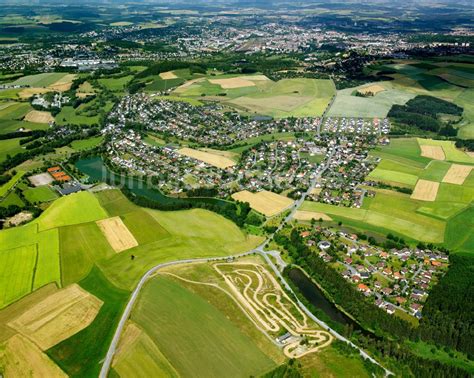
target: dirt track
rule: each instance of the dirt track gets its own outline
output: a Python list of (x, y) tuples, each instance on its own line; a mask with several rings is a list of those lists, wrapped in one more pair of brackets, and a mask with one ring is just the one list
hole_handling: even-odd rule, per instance
[[(288, 358), (298, 358), (304, 355), (315, 352), (329, 345), (333, 339), (331, 334), (318, 328), (282, 289), (276, 279), (261, 265), (253, 263), (223, 263), (213, 265), (217, 272), (221, 275), (233, 294), (253, 319), (260, 324), (265, 331), (277, 335), (286, 330), (290, 335), (283, 344), (283, 351)], [(230, 266), (233, 270), (226, 270)]]

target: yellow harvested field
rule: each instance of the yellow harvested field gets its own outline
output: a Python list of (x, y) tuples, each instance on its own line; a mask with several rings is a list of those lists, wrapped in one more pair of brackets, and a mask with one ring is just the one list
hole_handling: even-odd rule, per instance
[(249, 203), (251, 208), (262, 214), (266, 216), (273, 216), (278, 214), (285, 210), (293, 205), (294, 201), (291, 199), (275, 193), (267, 191), (263, 191), (256, 193), (252, 193), (246, 190), (232, 194), (232, 198), (238, 201), (247, 202)]
[(247, 79), (244, 79), (240, 77), (234, 77), (236, 78), (216, 79), (210, 79), (209, 81), (210, 83), (219, 85), (224, 89), (231, 89), (238, 88), (255, 86), (254, 82)]
[(436, 160), (445, 160), (445, 154), (443, 148), (440, 146), (436, 146), (422, 145), (420, 146), (421, 150), (421, 156), (429, 158)]
[(77, 75), (73, 74), (68, 74), (63, 77), (54, 83), (49, 86), (48, 88), (53, 89), (51, 90), (62, 92), (67, 91), (71, 88), (73, 80), (77, 79)]
[(164, 80), (167, 80), (179, 78), (171, 71), (167, 71), (169, 72), (163, 72), (159, 74), (160, 78)]
[(27, 310), (7, 325), (31, 340), (43, 350), (46, 350), (80, 331), (88, 326), (95, 318), (101, 307), (103, 302), (80, 287), (75, 283), (51, 295)]
[(239, 158), (239, 154), (229, 151), (218, 150), (207, 148), (203, 148), (199, 150), (202, 151), (210, 153), (214, 155), (222, 156), (228, 158), (232, 160), (237, 159)]
[(323, 188), (314, 188), (312, 189), (310, 194), (315, 195), (319, 195), (321, 193), (322, 189)]
[(80, 98), (84, 98), (88, 96), (91, 96), (95, 94), (95, 91), (93, 87), (90, 83), (86, 81), (80, 85), (76, 91), (76, 96)]
[(295, 212), (294, 218), (301, 221), (310, 221), (314, 218), (317, 222), (320, 218), (321, 219), (325, 221), (332, 221), (332, 218), (327, 215), (327, 214), (319, 212), (305, 211), (304, 211), (299, 210)]
[(386, 90), (383, 86), (376, 84), (372, 85), (370, 85), (370, 86), (359, 89), (358, 92), (365, 95), (366, 94), (371, 93), (374, 95)]
[(223, 169), (230, 167), (235, 165), (235, 162), (227, 157), (223, 156), (220, 154), (197, 150), (189, 148), (183, 148), (177, 151), (181, 155), (187, 156), (206, 163), (213, 166)]
[(114, 217), (102, 220), (96, 222), (99, 227), (113, 249), (117, 252), (121, 252), (128, 249), (132, 248), (138, 245), (138, 243), (132, 233), (131, 233), (123, 222), (121, 218), (117, 216), (118, 217)]
[(50, 378), (63, 377), (67, 377), (67, 375), (45, 354), (33, 343), (21, 335), (17, 334), (9, 339), (5, 344), (3, 348), (0, 345), (0, 365), (3, 369), (2, 373), (7, 377), (46, 377)]
[(47, 123), (54, 122), (54, 118), (51, 114), (51, 113), (46, 111), (42, 111), (32, 110), (24, 117), (24, 120), (27, 121), (37, 123)]
[(419, 179), (410, 198), (412, 199), (426, 201), (435, 201), (439, 187), (439, 183), (437, 182)]
[(28, 99), (34, 95), (37, 94), (42, 94), (46, 93), (51, 92), (51, 89), (45, 88), (26, 88), (19, 92), (18, 95), (21, 99)]
[(463, 165), (457, 164), (452, 164), (449, 169), (448, 171), (445, 175), (442, 181), (446, 183), (456, 184), (458, 185), (462, 185), (467, 177), (468, 177), (474, 167), (470, 166)]

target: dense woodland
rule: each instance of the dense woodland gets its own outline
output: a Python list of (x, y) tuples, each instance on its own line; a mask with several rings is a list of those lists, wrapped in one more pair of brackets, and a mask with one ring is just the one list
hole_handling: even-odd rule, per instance
[(451, 125), (443, 123), (438, 117), (441, 113), (456, 116), (461, 116), (463, 111), (462, 108), (450, 102), (430, 96), (421, 95), (410, 100), (404, 105), (393, 105), (388, 114), (392, 119), (401, 124), (411, 126), (426, 131), (435, 132), (445, 136), (455, 136), (457, 132)]

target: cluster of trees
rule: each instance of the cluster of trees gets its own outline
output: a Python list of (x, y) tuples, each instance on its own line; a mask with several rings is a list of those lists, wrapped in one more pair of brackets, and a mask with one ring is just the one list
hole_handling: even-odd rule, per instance
[[(292, 259), (323, 287), (333, 300), (356, 318), (363, 327), (371, 332), (360, 333), (356, 332), (353, 336), (363, 348), (371, 351), (373, 355), (403, 363), (409, 371), (405, 373), (416, 376), (442, 377), (446, 376), (459, 377), (467, 377), (467, 372), (460, 368), (417, 356), (404, 344), (404, 340), (409, 339), (416, 341), (420, 339), (442, 345), (467, 353), (469, 358), (473, 359), (474, 347), (474, 283), (474, 257), (459, 255), (451, 256), (451, 266), (448, 272), (432, 290), (424, 307), (422, 319), (418, 328), (414, 328), (406, 321), (389, 315), (384, 311), (374, 306), (336, 271), (326, 264), (306, 246), (298, 230), (293, 229), (289, 237), (278, 233), (273, 240), (285, 247)], [(405, 244), (404, 240), (389, 234), (387, 242), (398, 244)], [(433, 245), (427, 246), (421, 243), (418, 248), (429, 248)]]
[(463, 109), (453, 103), (430, 96), (421, 95), (410, 100), (404, 105), (393, 105), (388, 115), (399, 123), (410, 126), (416, 127), (422, 130), (427, 131), (435, 132), (445, 136), (450, 136), (455, 135), (456, 130), (450, 124), (444, 125), (438, 118), (438, 114), (446, 114), (458, 116), (462, 115)]
[(423, 317), (420, 324), (420, 331), (422, 339), (445, 345), (451, 348), (465, 352), (470, 359), (474, 359), (474, 257), (467, 255), (462, 255), (454, 254), (450, 256), (450, 268), (447, 273), (431, 291), (423, 310)]
[(326, 291), (336, 303), (341, 305), (367, 329), (371, 330), (378, 335), (388, 335), (395, 334), (404, 337), (410, 337), (413, 330), (412, 326), (407, 322), (399, 318), (391, 316), (381, 309), (368, 302), (363, 294), (358, 291), (335, 270), (329, 266), (317, 255), (313, 253), (305, 243), (298, 230), (294, 228), (291, 233), (289, 238), (282, 234), (275, 235), (275, 241), (286, 249), (293, 260), (307, 272), (312, 277), (323, 286)]
[(465, 148), (469, 151), (474, 151), (474, 139), (470, 139), (466, 140), (456, 140), (455, 144), (457, 148)]
[(377, 187), (383, 188), (384, 189), (388, 189), (400, 192), (401, 193), (408, 194), (412, 194), (413, 190), (410, 188), (403, 187), (391, 185), (383, 182), (377, 182)]

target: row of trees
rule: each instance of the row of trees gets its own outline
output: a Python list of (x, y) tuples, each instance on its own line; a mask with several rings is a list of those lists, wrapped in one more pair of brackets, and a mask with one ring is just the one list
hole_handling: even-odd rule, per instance
[[(448, 272), (432, 290), (423, 310), (423, 316), (419, 328), (414, 328), (406, 321), (389, 315), (384, 311), (374, 306), (336, 271), (326, 264), (308, 248), (297, 230), (293, 229), (289, 237), (282, 234), (275, 235), (275, 241), (286, 249), (294, 261), (322, 286), (334, 301), (355, 317), (363, 327), (372, 332), (362, 334), (358, 333), (354, 334), (360, 345), (377, 355), (403, 362), (414, 376), (467, 376), (466, 372), (459, 368), (416, 356), (405, 344), (403, 340), (410, 339), (416, 341), (420, 339), (449, 347), (467, 353), (472, 360), (474, 348), (474, 320), (471, 316), (474, 312), (474, 257), (455, 255), (451, 257), (451, 266)], [(390, 234), (389, 242), (397, 244), (405, 244), (401, 239)]]

